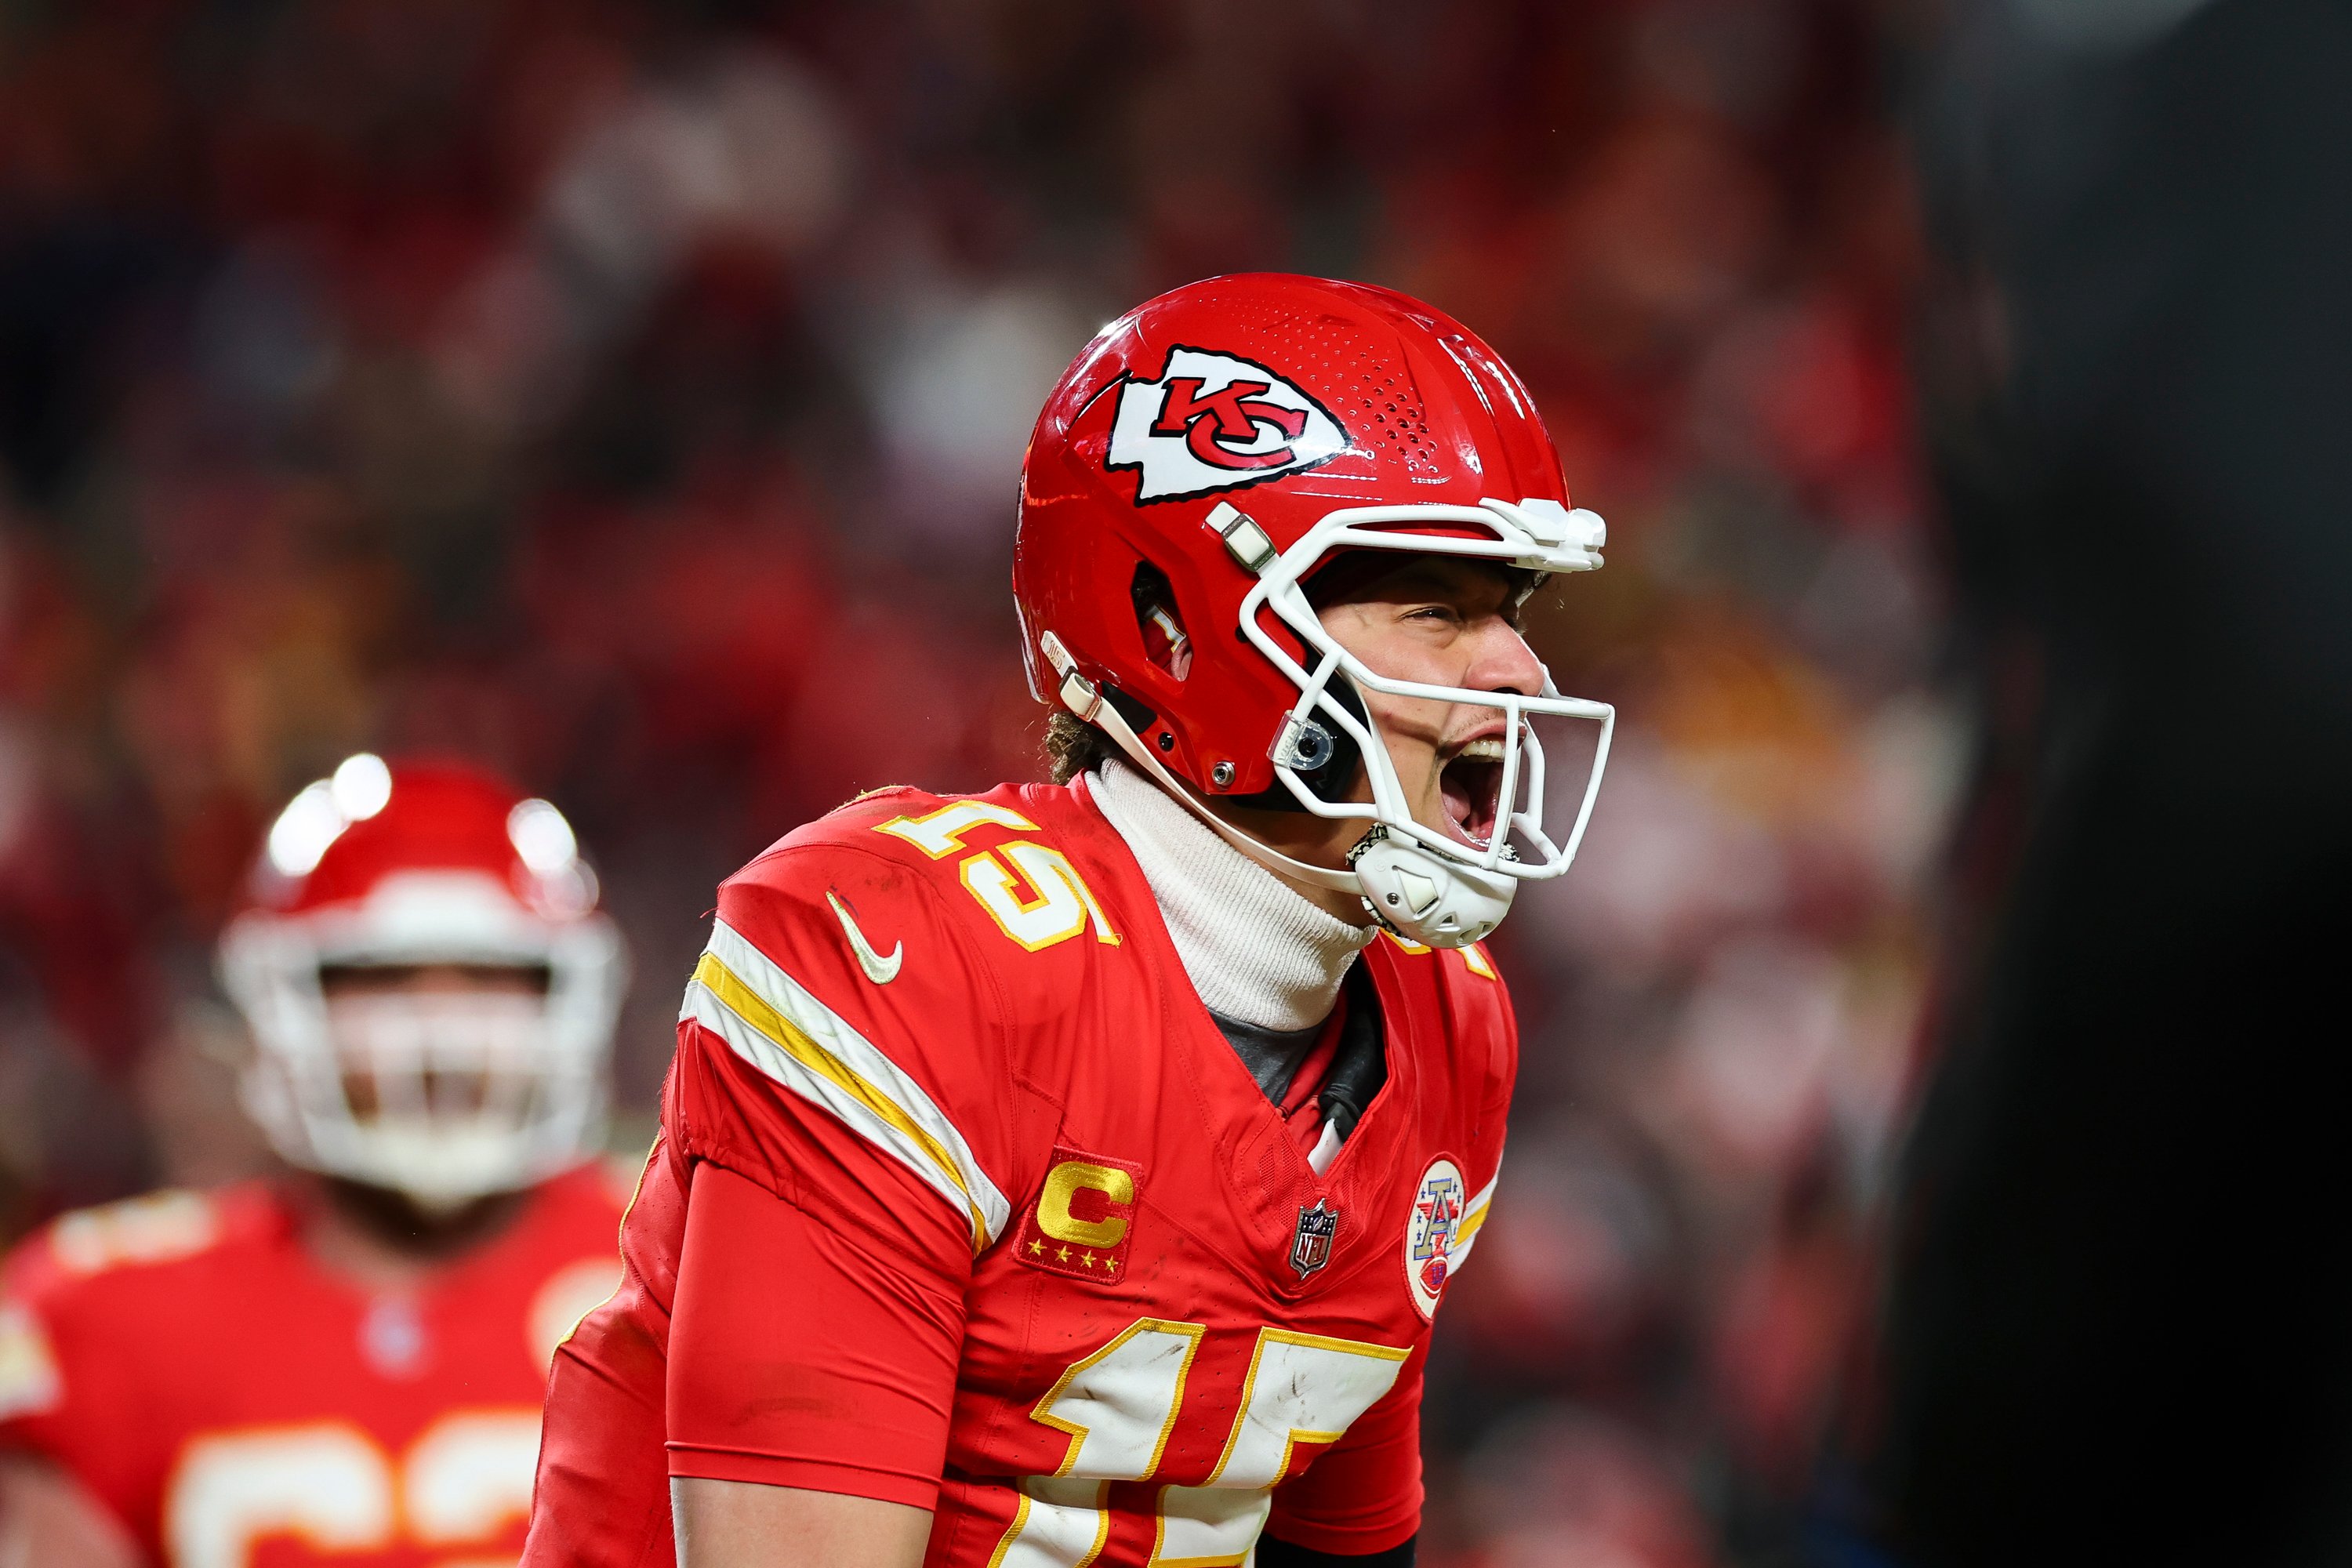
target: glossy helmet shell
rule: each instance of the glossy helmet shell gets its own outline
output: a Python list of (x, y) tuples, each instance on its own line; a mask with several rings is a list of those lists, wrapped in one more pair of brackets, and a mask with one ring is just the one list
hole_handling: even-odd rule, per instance
[[(1083, 674), (1150, 712), (1136, 729), (1175, 773), (1202, 793), (1252, 795), (1275, 785), (1270, 749), (1299, 690), (1240, 636), (1241, 605), (1255, 581), (1208, 521), (1223, 502), (1242, 510), (1284, 551), (1329, 512), (1349, 507), (1440, 503), (1473, 507), (1486, 498), (1570, 504), (1556, 451), (1524, 385), (1483, 341), (1444, 313), (1393, 289), (1286, 274), (1242, 274), (1206, 279), (1156, 297), (1111, 324), (1079, 354), (1048, 397), (1025, 454), (1013, 578), (1032, 689), (1044, 698), (1057, 688), (1040, 639), (1056, 636)], [(1181, 678), (1152, 657), (1134, 600), (1138, 567), (1146, 563), (1165, 575), (1192, 656)]]
[(356, 914), (365, 910), (391, 878), (419, 873), (469, 876), (511, 902), (519, 914), (555, 923), (583, 916), (595, 900), (575, 847), (566, 856), (561, 839), (544, 848), (531, 842), (531, 820), (551, 811), (484, 771), (458, 762), (406, 761), (386, 765), (363, 757), (348, 762), (333, 778), (310, 785), (281, 815), (255, 869), (250, 888), (254, 910), (279, 918), (303, 918), (337, 910)]
[[(591, 1146), (602, 1116), (604, 1070), (626, 970), (618, 935), (595, 907), (595, 883), (560, 812), (463, 764), (384, 762), (362, 753), (299, 793), (276, 820), (252, 878), (251, 902), (223, 934), (220, 959), (223, 984), (251, 1026), (257, 1048), (243, 1082), (247, 1105), (289, 1163), (405, 1192), (433, 1206), (526, 1184), (579, 1158)], [(472, 1126), (465, 1142), (402, 1137), (353, 1113), (344, 1084), (350, 1067), (331, 1029), (320, 973), (332, 965), (520, 966), (544, 970), (548, 986), (531, 1026), (537, 1087), (509, 1124)], [(381, 1071), (403, 1075), (409, 1101), (425, 1103), (436, 1062), (429, 1050)]]

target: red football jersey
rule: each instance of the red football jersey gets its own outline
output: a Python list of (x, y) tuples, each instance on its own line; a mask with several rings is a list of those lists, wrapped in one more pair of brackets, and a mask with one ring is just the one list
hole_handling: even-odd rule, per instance
[(928, 1563), (965, 1568), (1242, 1562), (1263, 1527), (1296, 1543), (1344, 1553), (1385, 1551), (1419, 1528), (1419, 1371), (1433, 1317), (1484, 1219), (1500, 1155), (1517, 1047), (1508, 997), (1484, 953), (1374, 942), (1362, 959), (1386, 1029), (1387, 1080), (1322, 1176), (1195, 995), (1135, 858), (1082, 788), (1022, 785), (962, 799), (884, 790), (794, 833), (721, 887), (713, 935), (687, 994), (658, 1144), (624, 1234), (625, 1286), (558, 1353), (528, 1563), (639, 1564), (670, 1560), (669, 1475), (801, 1486), (935, 1508)]
[(318, 1264), (301, 1244), (294, 1214), (272, 1188), (257, 1182), (209, 1194), (172, 1191), (65, 1216), (26, 1241), (10, 1260), (0, 1306), (0, 1445), (54, 1459), (114, 1511), (153, 1562), (168, 1568), (409, 1568), (512, 1562), (522, 1544), (548, 1363), (557, 1343), (619, 1279), (614, 1237), (625, 1195), (604, 1166), (567, 1173), (536, 1190), (508, 1228), (436, 1270), (415, 1294), (376, 1296)]

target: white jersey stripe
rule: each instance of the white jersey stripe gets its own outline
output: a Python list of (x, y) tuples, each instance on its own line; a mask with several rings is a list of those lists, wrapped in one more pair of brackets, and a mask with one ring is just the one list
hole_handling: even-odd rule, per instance
[(1496, 1175), (1466, 1205), (1453, 1245), (1448, 1253), (1448, 1274), (1459, 1268), (1467, 1256), (1477, 1234), (1486, 1221), (1490, 1203), (1499, 1178), (1499, 1168)]
[(966, 1141), (923, 1089), (879, 1049), (725, 923), (718, 921), (680, 1011), (723, 1038), (737, 1056), (781, 1085), (819, 1105), (916, 1173), (969, 1218), (976, 1253), (1000, 1236), (1011, 1217), (1010, 1205), (982, 1170)]

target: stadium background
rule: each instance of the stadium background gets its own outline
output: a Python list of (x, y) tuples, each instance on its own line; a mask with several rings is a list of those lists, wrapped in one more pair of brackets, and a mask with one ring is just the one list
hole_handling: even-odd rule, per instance
[(1843, 0), (1098, 5), (1047, 0), (745, 6), (450, 0), (0, 4), (0, 1232), (156, 1181), (213, 1183), (259, 1166), (223, 1066), (238, 1039), (210, 984), (208, 947), (275, 807), (351, 750), (457, 752), (497, 764), (572, 816), (633, 946), (638, 978), (619, 1045), (620, 1145), (643, 1136), (714, 881), (800, 819), (888, 781), (960, 789), (1039, 772), (1005, 584), (1020, 445), (1045, 388), (1100, 321), (1158, 289), (1219, 270), (1288, 268), (1384, 281), (1435, 300), (1488, 337), (1534, 386), (1580, 500), (1610, 519), (1611, 567), (1544, 597), (1537, 639), (1565, 689), (1621, 703), (1620, 747), (1580, 867), (1527, 897), (1499, 942), (1528, 1038), (1505, 1199), (1432, 1363), (1426, 1563), (1679, 1568), (1788, 1560), (1868, 1278), (1867, 1239), (1924, 1003), (1931, 874), (1963, 764), (1963, 730), (1936, 687), (1939, 579), (1907, 423), (1903, 345), (1916, 241), (1904, 155), (1883, 113), (1880, 19)]

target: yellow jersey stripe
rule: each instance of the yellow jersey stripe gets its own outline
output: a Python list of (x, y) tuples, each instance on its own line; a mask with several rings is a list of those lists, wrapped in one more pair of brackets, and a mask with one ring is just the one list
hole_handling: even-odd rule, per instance
[(1476, 1236), (1487, 1219), (1491, 1202), (1500, 1174), (1498, 1170), (1496, 1175), (1469, 1202), (1448, 1252), (1449, 1268), (1458, 1268), (1467, 1254)]
[(912, 1076), (739, 932), (721, 921), (715, 922), (709, 950), (756, 995), (821, 1050), (884, 1098), (924, 1135), (920, 1144), (927, 1159), (945, 1158), (945, 1166), (933, 1166), (982, 1211), (990, 1240), (1001, 1234), (1013, 1216), (1010, 1204), (986, 1173), (962, 1133)]
[(681, 1013), (714, 1031), (743, 1059), (782, 1086), (823, 1107), (908, 1167), (968, 1216), (976, 1252), (984, 1249), (1010, 1222), (1010, 1205), (979, 1166), (968, 1144), (921, 1089), (875, 1047), (722, 923), (698, 963)]
[(945, 1148), (887, 1096), (844, 1064), (764, 1001), (710, 952), (704, 953), (698, 965), (695, 978), (727, 1007), (804, 1067), (822, 1075), (910, 1142), (962, 1197), (975, 1230), (975, 1251), (984, 1246), (988, 1236), (985, 1216), (972, 1199), (954, 1160)]

